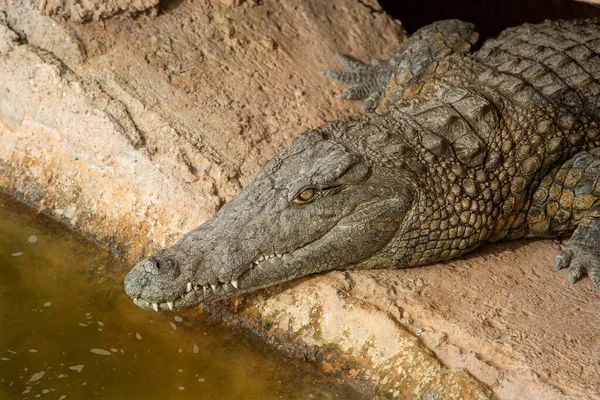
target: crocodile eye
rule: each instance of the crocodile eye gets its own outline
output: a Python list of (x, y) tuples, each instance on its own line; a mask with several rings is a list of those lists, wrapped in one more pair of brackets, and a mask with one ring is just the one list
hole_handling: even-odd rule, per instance
[(305, 203), (313, 199), (313, 198), (315, 194), (315, 189), (313, 188), (307, 188), (302, 191), (294, 198), (294, 202), (299, 203)]

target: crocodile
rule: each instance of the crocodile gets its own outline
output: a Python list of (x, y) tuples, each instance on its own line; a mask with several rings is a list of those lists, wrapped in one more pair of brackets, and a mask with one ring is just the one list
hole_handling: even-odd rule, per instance
[(424, 27), (411, 36), (391, 59), (364, 64), (348, 56), (339, 56), (347, 71), (329, 70), (323, 73), (350, 86), (339, 97), (364, 100), (368, 112), (336, 120), (300, 134), (276, 156), (264, 163), (254, 180), (206, 222), (184, 235), (172, 246), (141, 260), (125, 277), (125, 291), (139, 307), (155, 311), (181, 308), (245, 293), (311, 274), (337, 269), (407, 268), (453, 259), (476, 249), (483, 243), (522, 238), (551, 238), (573, 233), (556, 257), (555, 269), (567, 268), (571, 283), (587, 274), (600, 289), (600, 24), (594, 21), (549, 21), (510, 28), (481, 44), (473, 25), (457, 20), (444, 20)]

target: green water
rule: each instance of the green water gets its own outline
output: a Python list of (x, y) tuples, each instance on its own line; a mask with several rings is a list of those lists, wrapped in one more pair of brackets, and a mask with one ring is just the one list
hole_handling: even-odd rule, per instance
[(270, 353), (258, 339), (245, 337), (205, 318), (196, 310), (168, 313), (156, 313), (138, 309), (123, 292), (122, 281), (128, 268), (108, 254), (50, 220), (5, 197), (0, 194), (0, 399), (345, 399), (365, 399), (349, 388), (327, 378), (312, 366), (284, 360), (281, 355)]

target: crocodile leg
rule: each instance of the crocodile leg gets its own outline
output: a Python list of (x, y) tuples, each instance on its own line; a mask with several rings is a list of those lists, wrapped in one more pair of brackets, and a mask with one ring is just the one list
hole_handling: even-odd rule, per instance
[(600, 202), (594, 205), (590, 210), (588, 210), (565, 247), (557, 256), (555, 267), (557, 271), (565, 267), (569, 267), (569, 276), (571, 283), (574, 283), (586, 272), (596, 287), (600, 290)]
[(321, 73), (350, 86), (338, 96), (343, 99), (362, 99), (367, 98), (363, 106), (364, 110), (369, 110), (375, 107), (378, 103), (381, 95), (387, 85), (390, 75), (393, 70), (393, 65), (390, 61), (384, 62), (373, 58), (372, 65), (370, 65), (359, 62), (346, 55), (337, 53), (338, 58), (349, 71), (348, 72), (329, 69)]
[(569, 276), (572, 283), (576, 281), (586, 272), (596, 287), (600, 288), (600, 148), (584, 151), (579, 153), (559, 167), (551, 171), (543, 180), (534, 194), (527, 218), (529, 232), (527, 237), (540, 236), (550, 236), (564, 233), (575, 230), (565, 247), (556, 258), (555, 271), (569, 266)]
[(396, 84), (406, 87), (416, 84), (430, 66), (450, 54), (468, 52), (473, 44), (477, 41), (478, 35), (473, 29), (473, 25), (457, 20), (446, 20), (433, 23), (418, 30), (403, 44), (395, 56), (386, 62), (374, 59), (371, 65), (359, 62), (345, 55), (338, 54), (338, 58), (349, 71), (327, 70), (321, 73), (350, 86), (340, 94), (340, 98), (355, 99), (367, 99), (363, 106), (365, 110), (374, 109), (378, 104), (381, 96), (387, 86), (393, 73), (396, 77)]

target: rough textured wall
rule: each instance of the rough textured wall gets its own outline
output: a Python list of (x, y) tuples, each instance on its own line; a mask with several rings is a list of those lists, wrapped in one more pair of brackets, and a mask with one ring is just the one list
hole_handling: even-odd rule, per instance
[(97, 21), (119, 14), (129, 16), (133, 16), (142, 13), (144, 13), (155, 18), (159, 10), (159, 0), (88, 0), (35, 0), (34, 5), (44, 15), (54, 16), (62, 18), (67, 18), (80, 23), (92, 20)]
[[(254, 176), (260, 164), (301, 131), (342, 115), (360, 112), (360, 103), (342, 102), (334, 96), (341, 88), (317, 73), (336, 64), (335, 51), (348, 52), (364, 60), (391, 56), (404, 38), (401, 25), (384, 14), (375, 1), (334, 0), (192, 1), (161, 2), (159, 15), (127, 17), (126, 13), (83, 25), (75, 23), (87, 18), (52, 11), (48, 2), (41, 10), (58, 18), (41, 15), (39, 3), (0, 1), (0, 186), (120, 252), (130, 261), (169, 244), (208, 218)], [(500, 398), (598, 398), (600, 347), (596, 333), (600, 330), (599, 297), (587, 279), (572, 287), (564, 274), (551, 272), (556, 241), (493, 245), (461, 261), (401, 271), (334, 272), (304, 279), (211, 306), (212, 313), (250, 328), (290, 350), (296, 345), (322, 363), (323, 370), (371, 382), (380, 396), (410, 398), (490, 398), (490, 387)], [(78, 3), (80, 16), (103, 19), (91, 1)]]

